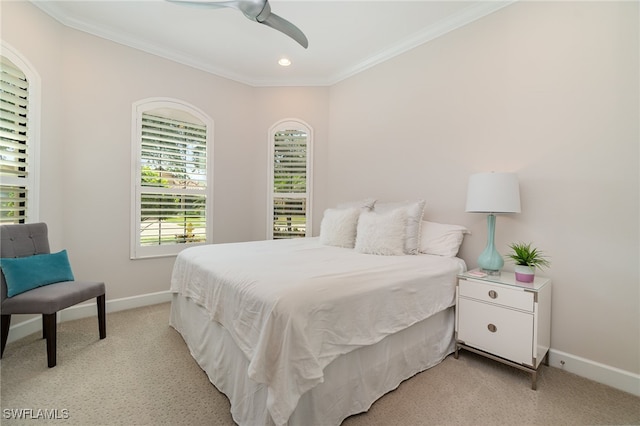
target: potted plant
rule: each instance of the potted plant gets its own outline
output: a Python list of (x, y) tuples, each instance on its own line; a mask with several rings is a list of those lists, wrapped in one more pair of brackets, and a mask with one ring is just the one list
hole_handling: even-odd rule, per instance
[(506, 256), (515, 263), (515, 272), (516, 280), (520, 282), (530, 283), (533, 282), (535, 273), (535, 268), (541, 269), (550, 265), (550, 263), (540, 250), (534, 247), (531, 247), (531, 243), (512, 243), (509, 247), (513, 251)]

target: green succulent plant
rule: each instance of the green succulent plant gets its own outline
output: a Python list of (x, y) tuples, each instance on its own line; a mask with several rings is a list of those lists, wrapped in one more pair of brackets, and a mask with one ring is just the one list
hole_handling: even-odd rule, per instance
[(512, 251), (506, 257), (511, 260), (517, 265), (528, 266), (532, 268), (537, 268), (541, 269), (550, 265), (549, 261), (543, 253), (535, 247), (531, 248), (531, 243), (525, 243), (522, 242), (518, 243), (511, 243), (509, 246)]

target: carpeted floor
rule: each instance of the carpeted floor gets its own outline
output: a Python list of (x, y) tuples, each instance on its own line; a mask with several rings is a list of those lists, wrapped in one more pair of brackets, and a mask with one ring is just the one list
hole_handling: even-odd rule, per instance
[[(169, 303), (108, 314), (106, 340), (98, 340), (97, 319), (91, 318), (60, 324), (58, 330), (58, 365), (51, 370), (46, 367), (45, 341), (35, 334), (7, 345), (1, 364), (0, 424), (130, 425), (233, 425), (228, 399), (210, 384), (205, 374), (193, 360), (180, 335), (168, 325)], [(640, 424), (640, 398), (551, 367), (540, 367), (537, 392), (530, 389), (529, 375), (521, 371), (463, 351), (457, 361), (451, 355), (439, 365), (408, 380), (376, 402), (367, 413), (353, 416), (344, 421), (344, 426), (460, 424), (505, 425), (528, 424)], [(14, 419), (19, 414), (28, 419)], [(46, 421), (47, 416), (58, 418)]]

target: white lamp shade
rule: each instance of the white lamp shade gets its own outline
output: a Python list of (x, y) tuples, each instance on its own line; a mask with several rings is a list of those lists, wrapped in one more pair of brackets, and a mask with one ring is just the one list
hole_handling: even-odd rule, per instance
[(466, 207), (466, 212), (491, 213), (521, 213), (518, 177), (515, 173), (493, 172), (481, 173), (474, 174), (469, 177)]

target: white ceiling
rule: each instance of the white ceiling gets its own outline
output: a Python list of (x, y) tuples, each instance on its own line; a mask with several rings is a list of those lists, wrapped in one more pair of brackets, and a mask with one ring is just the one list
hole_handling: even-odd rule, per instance
[[(478, 1), (434, 0), (392, 1), (364, 0), (336, 1), (320, 0), (270, 1), (272, 12), (293, 23), (305, 33), (309, 41), (309, 48), (305, 49), (280, 32), (247, 19), (237, 10), (226, 8), (204, 9), (185, 6), (160, 0), (77, 0), (69, 1), (47, 0), (40, 1), (32, 0), (34, 4), (64, 25), (210, 72), (217, 75), (255, 86), (303, 86), (330, 85), (488, 14), (509, 4), (514, 1)], [(285, 55), (292, 61), (291, 67), (281, 67), (276, 62)]]

